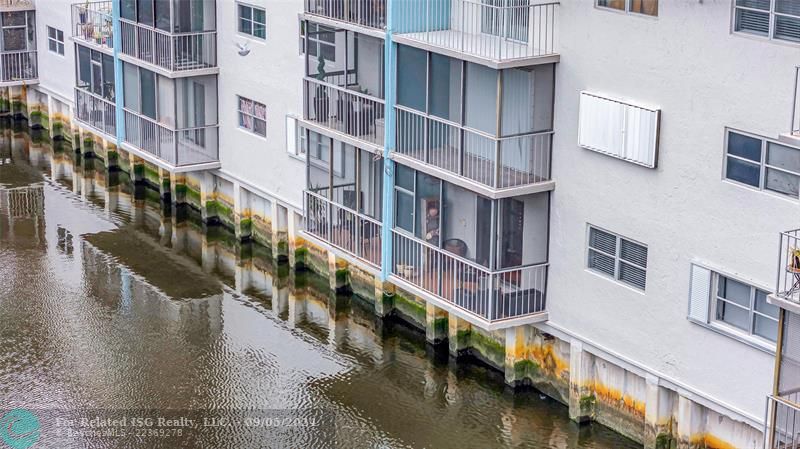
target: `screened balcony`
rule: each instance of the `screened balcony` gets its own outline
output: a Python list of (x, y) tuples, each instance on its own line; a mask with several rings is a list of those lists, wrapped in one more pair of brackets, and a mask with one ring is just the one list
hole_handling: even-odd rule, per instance
[(102, 1), (100, 2), (93, 2), (77, 3), (72, 5), (72, 36), (77, 40), (90, 45), (95, 46), (100, 49), (113, 50), (113, 32), (112, 1)]
[(217, 100), (217, 75), (196, 76), (172, 79), (127, 62), (123, 64), (124, 108), (124, 143), (136, 150), (145, 158), (168, 169), (200, 169), (215, 168), (219, 167)]
[(493, 200), (426, 174), (398, 164), (395, 173), (394, 199), (395, 203), (391, 273), (395, 279), (427, 293), (449, 306), (458, 308), (483, 323), (496, 324), (506, 320), (525, 317), (535, 321), (545, 313), (549, 214), (549, 193), (545, 192), (497, 200)]
[(370, 28), (381, 29), (385, 28), (386, 22), (386, 0), (304, 0), (304, 9), (305, 13), (331, 19), (359, 25)]
[(383, 175), (383, 159), (370, 152), (335, 140), (312, 131), (303, 130), (304, 140), (307, 144), (307, 187), (305, 195), (306, 232), (328, 244), (350, 255), (366, 261), (375, 268), (379, 268), (381, 263), (381, 219)]
[(116, 120), (114, 70), (114, 61), (112, 56), (101, 51), (81, 45), (76, 46), (76, 75), (77, 85), (75, 89), (75, 114), (77, 121), (111, 137), (116, 137)]
[(215, 2), (211, 0), (201, 2), (189, 0), (121, 0), (121, 53), (164, 70), (171, 76), (182, 76), (198, 74), (215, 73), (217, 64), (217, 46)]
[(781, 340), (778, 344), (776, 383), (773, 393), (768, 399), (766, 422), (766, 448), (773, 449), (795, 448), (800, 446), (800, 314), (787, 310), (781, 310)]
[(38, 78), (38, 71), (36, 37), (35, 11), (31, 10), (4, 11), (0, 18), (0, 28), (2, 28), (2, 47), (0, 51), (0, 81), (5, 85), (12, 85), (35, 82)]
[(385, 124), (384, 120), (385, 110), (384, 93), (383, 40), (346, 30), (335, 29), (307, 21), (305, 25), (306, 38), (305, 44), (304, 119), (319, 125), (376, 146), (383, 146)]
[(523, 187), (551, 188), (550, 165), (551, 158), (554, 76), (554, 64), (499, 70), (406, 46), (398, 46), (398, 66), (406, 68), (398, 72), (396, 118), (396, 148), (393, 157), (401, 161), (410, 159), (495, 191)]
[(558, 8), (558, 2), (533, 4), (530, 0), (406, 0), (395, 3), (394, 18), (396, 25), (395, 30), (397, 42), (435, 51), (457, 57), (467, 56), (495, 65), (522, 63), (527, 64), (544, 57), (558, 58), (555, 42)]

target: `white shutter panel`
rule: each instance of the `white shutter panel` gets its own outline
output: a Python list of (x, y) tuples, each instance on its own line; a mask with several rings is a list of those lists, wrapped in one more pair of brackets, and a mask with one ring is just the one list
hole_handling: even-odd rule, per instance
[(290, 154), (297, 155), (296, 123), (297, 121), (294, 117), (288, 116), (286, 118), (286, 146), (287, 150)]
[(704, 323), (708, 323), (709, 319), (709, 306), (711, 290), (711, 278), (712, 272), (703, 267), (692, 264), (691, 268), (688, 319)]
[(659, 129), (660, 111), (633, 105), (581, 91), (580, 100), (579, 125), (579, 146), (651, 168), (656, 166), (656, 154)]

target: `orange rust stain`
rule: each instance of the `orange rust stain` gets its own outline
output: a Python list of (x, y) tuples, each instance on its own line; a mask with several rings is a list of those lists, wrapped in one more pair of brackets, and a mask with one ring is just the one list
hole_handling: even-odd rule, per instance
[(586, 387), (592, 389), (598, 401), (604, 402), (614, 406), (622, 408), (626, 412), (643, 418), (645, 413), (645, 405), (643, 401), (640, 401), (628, 395), (624, 395), (619, 389), (612, 388), (595, 381), (587, 383)]
[(569, 370), (569, 365), (554, 352), (553, 345), (547, 344), (548, 345), (531, 346), (527, 349), (531, 356), (539, 365), (545, 373), (559, 377), (564, 372)]
[(718, 437), (708, 434), (703, 434), (701, 440), (707, 449), (736, 449), (736, 446), (722, 440)]

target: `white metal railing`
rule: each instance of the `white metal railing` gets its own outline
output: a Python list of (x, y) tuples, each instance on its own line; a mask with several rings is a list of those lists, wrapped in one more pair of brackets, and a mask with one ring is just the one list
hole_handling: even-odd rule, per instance
[(777, 296), (789, 301), (800, 302), (800, 229), (793, 230), (780, 233), (779, 242), (779, 250), (777, 278), (775, 291)]
[(116, 112), (115, 103), (84, 89), (75, 87), (75, 110), (77, 120), (111, 136), (116, 136)]
[(795, 402), (784, 397), (768, 396), (767, 407), (767, 416), (765, 422), (765, 449), (795, 449), (800, 447), (800, 406)]
[(376, 145), (383, 146), (384, 136), (384, 112), (385, 104), (383, 100), (307, 77), (304, 80), (304, 97), (305, 101), (304, 114), (305, 119)]
[(1, 81), (6, 82), (33, 80), (38, 78), (37, 50), (30, 51), (10, 51), (0, 53), (0, 71)]
[(121, 53), (128, 55), (171, 71), (180, 71), (204, 69), (216, 67), (217, 61), (216, 31), (180, 33), (170, 33), (120, 18), (122, 40)]
[(174, 166), (183, 166), (214, 162), (219, 161), (218, 144), (218, 125), (213, 125), (173, 130), (149, 118), (132, 111), (125, 109), (125, 141), (143, 151)]
[(447, 49), (494, 60), (507, 60), (555, 55), (557, 52), (554, 39), (556, 35), (558, 2), (533, 4), (527, 0), (405, 0), (397, 3), (397, 11), (393, 13), (397, 24), (395, 31), (403, 37)]
[(795, 68), (794, 92), (793, 99), (793, 109), (792, 116), (791, 133), (795, 135), (800, 135), (800, 66)]
[(396, 152), (413, 158), (493, 188), (509, 188), (550, 181), (552, 131), (498, 138), (477, 130), (470, 129), (449, 121), (423, 114), (402, 106), (396, 106), (397, 130)]
[(343, 206), (313, 192), (305, 191), (305, 201), (306, 231), (326, 242), (352, 255), (362, 259), (374, 266), (379, 267), (381, 263), (381, 238), (382, 226), (381, 222)]
[(112, 1), (102, 1), (98, 2), (91, 2), (72, 4), (72, 36), (85, 42), (111, 49), (113, 48), (113, 28), (112, 5)]
[(406, 235), (396, 230), (392, 230), (393, 237), (392, 248), (392, 274), (468, 312), (488, 321), (496, 321), (535, 314), (545, 311), (547, 271), (548, 263), (496, 271), (491, 271), (484, 267), (455, 254)]
[(322, 16), (328, 18), (356, 24), (371, 28), (382, 29), (386, 26), (386, 7), (387, 0), (305, 0), (305, 12), (311, 14)]

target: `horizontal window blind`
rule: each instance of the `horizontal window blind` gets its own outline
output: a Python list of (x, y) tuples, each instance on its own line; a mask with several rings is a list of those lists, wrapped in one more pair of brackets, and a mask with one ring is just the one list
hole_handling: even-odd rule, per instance
[(587, 267), (608, 276), (642, 290), (646, 288), (646, 275), (648, 250), (646, 246), (636, 243), (618, 235), (589, 226), (588, 254)]
[(587, 92), (581, 92), (579, 119), (579, 146), (651, 168), (656, 167), (656, 161), (660, 121), (660, 110), (646, 108), (603, 97)]

